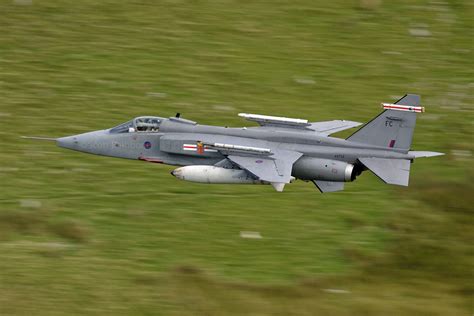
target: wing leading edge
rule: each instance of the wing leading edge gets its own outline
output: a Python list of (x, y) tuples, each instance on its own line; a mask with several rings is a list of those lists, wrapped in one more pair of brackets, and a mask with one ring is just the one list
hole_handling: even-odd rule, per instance
[(299, 129), (311, 132), (315, 132), (319, 135), (324, 136), (328, 136), (334, 133), (355, 127), (362, 125), (362, 123), (351, 121), (341, 120), (337, 120), (317, 122), (313, 122), (311, 123), (307, 120), (283, 117), (271, 116), (256, 114), (239, 113), (239, 116), (246, 118), (248, 120), (256, 122), (263, 127), (280, 128), (289, 129), (287, 128)]
[(313, 130), (318, 134), (322, 136), (328, 136), (334, 133), (362, 125), (362, 123), (353, 121), (341, 120), (332, 120), (334, 121), (329, 121), (317, 122), (311, 123), (309, 129)]

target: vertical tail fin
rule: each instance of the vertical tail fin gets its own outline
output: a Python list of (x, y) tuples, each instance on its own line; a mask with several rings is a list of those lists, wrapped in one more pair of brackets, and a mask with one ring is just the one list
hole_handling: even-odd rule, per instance
[(400, 149), (408, 151), (411, 146), (416, 120), (416, 113), (423, 112), (423, 108), (419, 106), (420, 98), (418, 95), (408, 94), (393, 104), (383, 104), (384, 111), (346, 139), (346, 140), (383, 147)]

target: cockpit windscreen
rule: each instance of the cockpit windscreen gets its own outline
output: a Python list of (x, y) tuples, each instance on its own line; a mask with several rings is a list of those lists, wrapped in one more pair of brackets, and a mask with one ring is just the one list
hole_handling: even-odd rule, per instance
[(130, 129), (134, 127), (133, 122), (133, 120), (126, 122), (115, 127), (111, 129), (110, 128), (110, 133), (127, 133), (131, 130)]

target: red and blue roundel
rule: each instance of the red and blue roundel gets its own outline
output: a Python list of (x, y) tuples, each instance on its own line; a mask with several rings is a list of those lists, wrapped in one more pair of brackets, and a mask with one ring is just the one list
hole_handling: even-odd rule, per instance
[(144, 143), (145, 150), (146, 149), (150, 149), (152, 146), (151, 142), (147, 141)]

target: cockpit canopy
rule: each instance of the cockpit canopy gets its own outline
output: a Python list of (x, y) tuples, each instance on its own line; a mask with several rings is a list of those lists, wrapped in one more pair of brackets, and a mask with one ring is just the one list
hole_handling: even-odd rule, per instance
[(138, 117), (133, 120), (136, 131), (143, 132), (158, 132), (160, 124), (161, 124), (162, 118), (154, 117)]
[(111, 129), (110, 128), (110, 133), (119, 133), (142, 132), (158, 132), (160, 125), (164, 118), (158, 117), (145, 116), (143, 117), (138, 117), (132, 120), (119, 125)]

